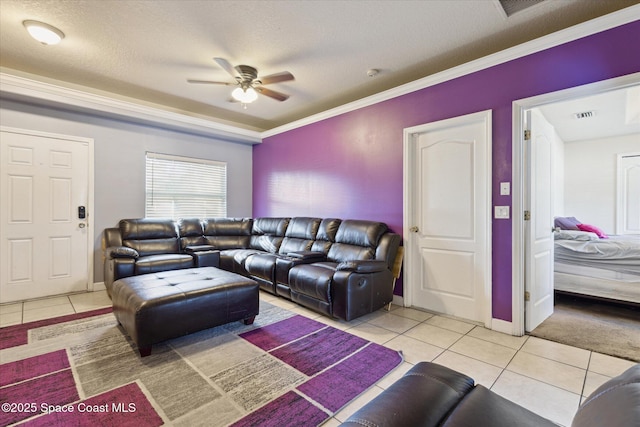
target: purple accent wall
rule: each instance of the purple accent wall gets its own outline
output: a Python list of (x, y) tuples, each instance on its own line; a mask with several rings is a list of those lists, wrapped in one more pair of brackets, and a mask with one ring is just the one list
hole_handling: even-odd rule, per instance
[[(499, 183), (512, 179), (512, 116), (512, 101), (634, 73), (640, 71), (640, 44), (629, 41), (640, 40), (640, 20), (625, 25), (395, 98), (267, 138), (253, 149), (253, 216), (311, 216), (377, 220), (386, 222), (394, 232), (402, 233), (403, 218), (402, 183), (403, 129), (409, 127), (489, 109), (493, 110), (493, 166), (492, 205), (511, 205), (511, 196), (499, 195)], [(511, 254), (512, 243), (511, 220), (492, 220), (493, 317), (508, 321), (512, 320), (512, 271)], [(402, 295), (402, 282), (398, 281), (395, 294)]]

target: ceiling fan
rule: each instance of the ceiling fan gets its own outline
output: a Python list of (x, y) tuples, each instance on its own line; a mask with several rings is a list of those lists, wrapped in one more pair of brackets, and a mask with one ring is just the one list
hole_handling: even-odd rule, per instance
[(294, 80), (294, 76), (290, 72), (286, 71), (262, 77), (258, 80), (258, 69), (247, 65), (238, 65), (234, 67), (225, 59), (217, 57), (214, 59), (218, 65), (230, 74), (236, 81), (235, 83), (204, 80), (187, 79), (188, 83), (205, 84), (238, 85), (238, 86), (232, 93), (233, 98), (245, 105), (254, 101), (259, 93), (279, 101), (284, 101), (288, 99), (289, 95), (263, 87), (265, 85), (287, 81)]

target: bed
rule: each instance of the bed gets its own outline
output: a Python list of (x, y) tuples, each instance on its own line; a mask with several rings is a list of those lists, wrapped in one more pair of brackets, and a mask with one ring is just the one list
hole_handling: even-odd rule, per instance
[(556, 217), (554, 237), (554, 289), (560, 291), (640, 304), (640, 235), (607, 235), (596, 227), (583, 224), (571, 217), (577, 223), (569, 225)]

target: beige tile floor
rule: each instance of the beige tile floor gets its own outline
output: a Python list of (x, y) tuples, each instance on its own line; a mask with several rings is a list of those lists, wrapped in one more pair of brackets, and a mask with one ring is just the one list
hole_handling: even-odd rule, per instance
[[(349, 322), (337, 321), (315, 313), (284, 299), (262, 292), (260, 297), (266, 301), (394, 349), (402, 350), (404, 357), (402, 365), (339, 412), (324, 425), (330, 427), (337, 426), (358, 409), (376, 396), (419, 361), (433, 361), (465, 373), (493, 391), (563, 426), (569, 426), (581, 400), (606, 380), (621, 373), (634, 363), (629, 361), (529, 336), (515, 337), (489, 330), (470, 322), (408, 308), (393, 306), (390, 312), (382, 310)], [(86, 311), (112, 305), (105, 291), (98, 291), (4, 305), (0, 305), (0, 326), (6, 326)]]

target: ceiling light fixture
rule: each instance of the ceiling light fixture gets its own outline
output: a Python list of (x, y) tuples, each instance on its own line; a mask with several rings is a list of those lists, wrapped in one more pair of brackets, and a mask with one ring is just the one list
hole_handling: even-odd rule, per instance
[(54, 45), (59, 43), (65, 36), (63, 32), (56, 28), (48, 24), (42, 22), (31, 20), (26, 20), (22, 22), (26, 29), (34, 39), (45, 45)]
[(239, 87), (234, 89), (232, 93), (232, 97), (238, 101), (244, 104), (251, 103), (257, 99), (258, 95), (254, 88), (250, 87)]

